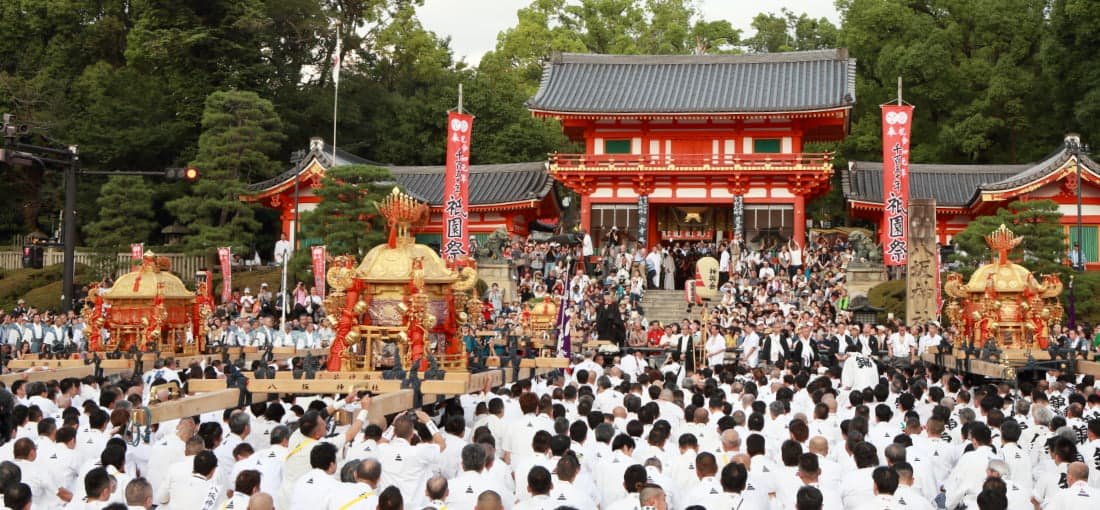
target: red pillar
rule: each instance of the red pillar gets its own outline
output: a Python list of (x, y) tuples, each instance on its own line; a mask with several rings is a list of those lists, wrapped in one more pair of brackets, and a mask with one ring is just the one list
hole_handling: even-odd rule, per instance
[(587, 233), (591, 234), (591, 198), (589, 194), (581, 194), (580, 215), (580, 220), (581, 228)]
[(794, 231), (794, 238), (800, 246), (806, 246), (806, 226), (805, 199), (803, 195), (796, 195), (793, 200), (794, 212)]

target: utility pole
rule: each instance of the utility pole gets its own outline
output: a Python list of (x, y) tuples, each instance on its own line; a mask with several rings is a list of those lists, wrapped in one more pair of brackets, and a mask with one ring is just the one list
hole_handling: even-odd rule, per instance
[(20, 142), (19, 138), (30, 134), (30, 128), (26, 125), (16, 125), (14, 116), (4, 113), (0, 133), (3, 142), (0, 151), (0, 164), (8, 164), (14, 166), (27, 166), (40, 165), (45, 169), (57, 169), (63, 172), (65, 193), (62, 217), (63, 272), (62, 276), (61, 307), (64, 312), (72, 311), (74, 307), (75, 287), (75, 257), (77, 224), (76, 205), (78, 178), (79, 174), (102, 175), (135, 175), (158, 176), (195, 182), (199, 177), (199, 170), (193, 167), (181, 168), (170, 168), (159, 171), (81, 171), (78, 146), (70, 145), (64, 149), (41, 146)]
[(70, 158), (69, 163), (65, 169), (65, 195), (63, 217), (63, 241), (64, 257), (61, 300), (62, 300), (62, 310), (66, 312), (73, 310), (75, 277), (76, 206), (77, 184), (77, 177), (79, 170), (79, 163), (78, 148), (75, 144), (68, 147)]

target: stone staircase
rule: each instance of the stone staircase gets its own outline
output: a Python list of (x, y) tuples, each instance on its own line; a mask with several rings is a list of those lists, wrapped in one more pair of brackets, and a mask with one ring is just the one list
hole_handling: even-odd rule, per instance
[(659, 321), (663, 325), (672, 322), (679, 323), (683, 318), (697, 319), (701, 318), (701, 307), (694, 307), (690, 316), (686, 313), (687, 307), (683, 291), (665, 290), (647, 290), (641, 302), (641, 306), (648, 321)]

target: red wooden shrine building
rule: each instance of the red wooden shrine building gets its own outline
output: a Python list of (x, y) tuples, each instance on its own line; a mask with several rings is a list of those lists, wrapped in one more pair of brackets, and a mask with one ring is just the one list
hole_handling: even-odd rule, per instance
[[(1100, 269), (1100, 238), (1097, 231), (1100, 226), (1100, 164), (1067, 148), (1072, 143), (1081, 144), (1076, 135), (1071, 135), (1064, 146), (1041, 161), (1035, 163), (1011, 165), (935, 164), (910, 164), (910, 198), (934, 198), (936, 202), (938, 242), (942, 245), (948, 244), (953, 236), (963, 230), (975, 217), (992, 214), (1016, 200), (1050, 199), (1058, 203), (1062, 215), (1061, 222), (1068, 239), (1077, 240), (1077, 171), (1080, 164), (1082, 187), (1082, 251), (1089, 269)], [(882, 163), (854, 161), (842, 173), (842, 186), (850, 217), (864, 219), (881, 228), (883, 218)]]
[(806, 202), (827, 191), (833, 170), (830, 153), (803, 153), (809, 142), (842, 140), (848, 132), (850, 111), (855, 101), (855, 61), (843, 49), (754, 55), (653, 56), (557, 54), (546, 64), (539, 90), (526, 104), (535, 116), (559, 119), (567, 136), (586, 145), (584, 154), (552, 154), (549, 161), (549, 174), (580, 195), (581, 224), (598, 244), (613, 226), (626, 230), (650, 246), (660, 241), (729, 239), (737, 232), (751, 242), (805, 237), (806, 223)]
[[(418, 243), (439, 245), (442, 229), (442, 214), (444, 166), (399, 166), (381, 165), (337, 149), (334, 162), (332, 148), (317, 137), (310, 141), (310, 150), (290, 169), (271, 179), (250, 185), (247, 194), (241, 197), (242, 201), (258, 203), (281, 212), (282, 233), (295, 242), (296, 202), (299, 214), (314, 209), (322, 198), (313, 193), (320, 185), (326, 169), (334, 165), (365, 164), (387, 167), (392, 173), (395, 183), (411, 196), (429, 204), (431, 213), (429, 222), (415, 231)], [(536, 162), (470, 166), (470, 219), (469, 232), (472, 237), (482, 238), (499, 228), (505, 228), (511, 235), (526, 236), (533, 222), (540, 221), (551, 224), (557, 221), (561, 210), (552, 190), (553, 182), (546, 172), (546, 162)]]

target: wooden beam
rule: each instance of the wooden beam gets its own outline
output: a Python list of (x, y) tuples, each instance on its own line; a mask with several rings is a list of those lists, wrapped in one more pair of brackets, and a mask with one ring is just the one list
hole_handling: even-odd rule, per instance
[(235, 388), (220, 390), (202, 394), (189, 396), (179, 399), (162, 403), (151, 405), (152, 423), (158, 423), (184, 417), (197, 415), (212, 411), (216, 411), (236, 407), (239, 401), (239, 390)]
[(372, 421), (378, 417), (405, 411), (413, 408), (413, 402), (414, 398), (413, 391), (409, 389), (405, 389), (372, 397), (371, 404), (368, 409), (368, 413)]
[(56, 360), (34, 359), (17, 359), (8, 361), (8, 368), (14, 370), (19, 370), (38, 367), (45, 367), (54, 369), (67, 368), (82, 367), (86, 365), (85, 361), (81, 359), (68, 359)]
[(192, 379), (187, 382), (187, 389), (193, 393), (201, 393), (222, 390), (227, 388), (226, 379)]
[(466, 393), (469, 391), (468, 385), (465, 381), (427, 380), (421, 382), (421, 392), (426, 395), (458, 395)]
[(565, 358), (551, 357), (540, 357), (536, 359), (536, 367), (541, 368), (567, 368), (569, 365), (569, 360)]
[[(11, 373), (0, 376), (0, 382), (9, 387), (14, 382), (18, 380), (24, 380), (29, 382), (36, 381), (42, 381), (59, 380), (70, 377), (81, 378), (94, 374), (94, 366), (88, 365), (81, 367), (64, 368), (45, 370), (36, 370), (28, 372)], [(116, 368), (104, 368), (102, 373), (106, 376), (127, 372), (130, 369)]]
[(1089, 375), (1100, 378), (1100, 363), (1093, 361), (1078, 361), (1076, 365), (1078, 373)]
[[(338, 372), (320, 371), (315, 374), (315, 379), (352, 380), (380, 380), (384, 378), (383, 372), (379, 371), (347, 372)], [(471, 374), (467, 372), (445, 372), (444, 376), (444, 380), (453, 381), (466, 381), (470, 379)], [(275, 373), (275, 379), (282, 380), (286, 380), (293, 379), (293, 371), (281, 370)], [(424, 372), (419, 372), (421, 380), (424, 380)]]
[(366, 390), (378, 394), (394, 392), (401, 389), (401, 380), (358, 380), (336, 379), (248, 379), (248, 391), (256, 393), (288, 393), (314, 395), (341, 393), (347, 393), (353, 391)]

